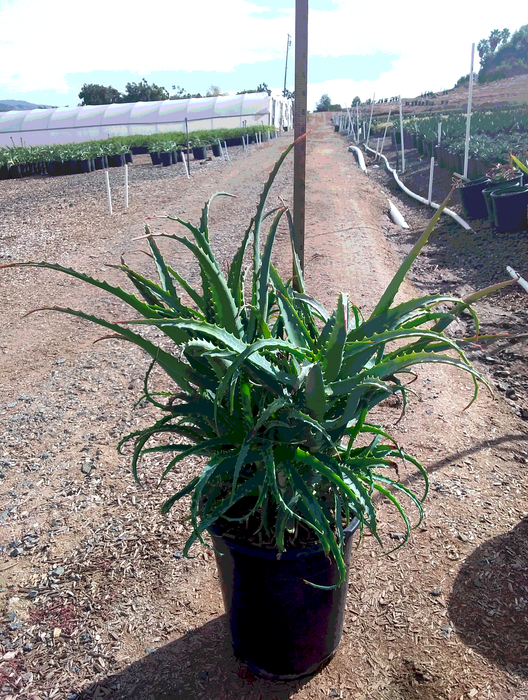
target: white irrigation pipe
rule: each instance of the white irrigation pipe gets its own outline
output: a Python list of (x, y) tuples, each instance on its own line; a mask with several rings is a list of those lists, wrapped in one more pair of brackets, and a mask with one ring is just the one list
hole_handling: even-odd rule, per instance
[[(230, 161), (230, 159), (229, 155), (226, 141), (224, 139), (224, 145), (226, 156), (227, 161)], [(258, 137), (258, 134), (257, 135)]]
[(428, 205), (431, 205), (432, 197), (432, 191), (433, 183), (434, 171), (435, 161), (434, 157), (431, 157), (430, 166), (429, 184), (428, 195)]
[[(350, 145), (349, 147), (349, 151), (353, 151), (357, 155), (358, 163), (359, 166), (362, 171), (366, 173), (367, 169), (365, 163), (363, 154), (361, 150), (356, 146)], [(373, 149), (368, 149), (371, 150)]]
[(108, 170), (105, 170), (105, 175), (106, 187), (108, 202), (109, 210), (111, 216), (113, 213), (112, 206), (111, 195)]
[(512, 278), (516, 279), (520, 286), (527, 292), (528, 292), (528, 282), (523, 278), (514, 270), (509, 266), (506, 266), (506, 269)]
[(438, 144), (439, 146), (441, 142), (442, 128), (441, 129), (442, 125), (441, 123), (442, 122), (438, 123)]
[(223, 148), (219, 139), (217, 139), (218, 147), (219, 145), (221, 155), (224, 161), (226, 159), (224, 153)]
[(392, 219), (395, 223), (403, 228), (409, 229), (409, 227), (402, 215), (394, 204), (389, 200), (390, 214)]
[(129, 183), (128, 176), (128, 164), (125, 163), (124, 169), (125, 173), (125, 207), (127, 210), (129, 201), (128, 192)]
[(464, 156), (463, 176), (467, 179), (469, 148), (470, 135), (471, 113), (472, 101), (473, 81), (473, 73), (474, 57), (475, 43), (472, 44), (471, 56), (470, 79), (469, 86), (468, 101), (466, 125), (465, 149)]
[[(424, 198), (408, 189), (400, 180), (397, 175), (396, 171), (391, 168), (386, 157), (380, 154), (384, 160), (387, 168), (392, 174), (397, 183), (405, 193), (424, 204), (427, 204), (433, 208), (437, 209), (441, 206), (434, 202), (428, 203), (427, 199)], [(460, 217), (456, 213), (446, 207), (442, 212), (450, 216), (466, 230), (471, 231), (471, 227)], [(366, 149), (375, 153), (374, 149), (368, 147)]]

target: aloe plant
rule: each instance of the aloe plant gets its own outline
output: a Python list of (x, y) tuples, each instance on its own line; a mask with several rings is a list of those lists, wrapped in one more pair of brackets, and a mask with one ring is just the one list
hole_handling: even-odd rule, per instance
[[(294, 249), (296, 287), (282, 279), (271, 258), (279, 222), (286, 215), (293, 238), (291, 213), (283, 206), (264, 212), (271, 184), (293, 144), (279, 158), (263, 190), (258, 206), (226, 275), (212, 250), (209, 233), (209, 210), (216, 196), (232, 196), (220, 191), (207, 202), (197, 226), (180, 218), (166, 217), (182, 225), (188, 235), (154, 234), (145, 226), (145, 240), (159, 280), (148, 279), (123, 262), (116, 266), (138, 290), (136, 294), (63, 266), (47, 262), (14, 263), (3, 267), (20, 265), (61, 271), (115, 296), (130, 306), (136, 317), (117, 323), (69, 308), (43, 307), (83, 318), (142, 348), (152, 358), (144, 380), (144, 398), (161, 411), (156, 423), (126, 436), (117, 446), (121, 452), (127, 442), (133, 441), (132, 472), (138, 481), (138, 464), (143, 456), (157, 452), (167, 458), (160, 481), (192, 455), (207, 457), (205, 469), (161, 505), (165, 513), (185, 495), (192, 494), (189, 516), (191, 531), (184, 550), (185, 555), (214, 523), (242, 519), (253, 522), (278, 552), (293, 544), (301, 522), (336, 561), (342, 583), (347, 571), (343, 557), (344, 527), (356, 515), (380, 542), (374, 496), (381, 495), (390, 501), (403, 520), (406, 542), (412, 526), (406, 507), (412, 503), (421, 522), (428, 485), (427, 472), (416, 458), (407, 454), (385, 430), (367, 419), (373, 406), (398, 393), (406, 404), (408, 390), (404, 380), (413, 366), (422, 363), (445, 363), (469, 373), (474, 380), (473, 402), (483, 377), (471, 366), (459, 344), (441, 332), (467, 304), (448, 295), (429, 295), (394, 305), (394, 299), (403, 278), (430, 235), (446, 200), (387, 288), (370, 317), (366, 320), (343, 292), (331, 314), (307, 293)], [(157, 242), (164, 238), (175, 240), (193, 253), (201, 270), (201, 286), (192, 286), (162, 254)], [(411, 464), (423, 478), (423, 490), (419, 495), (392, 475), (396, 459)], [(156, 363), (179, 388), (162, 394), (152, 391), (149, 378)], [(171, 351), (140, 334), (144, 325), (158, 327), (172, 343)], [(252, 269), (245, 285), (244, 256), (252, 245)], [(265, 220), (271, 222), (265, 240), (260, 241)], [(193, 300), (190, 306), (181, 299), (179, 287)], [(440, 305), (454, 305), (450, 312)]]

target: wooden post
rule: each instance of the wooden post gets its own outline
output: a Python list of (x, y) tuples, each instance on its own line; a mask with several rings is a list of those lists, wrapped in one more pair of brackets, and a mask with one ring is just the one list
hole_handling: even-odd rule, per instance
[[(307, 115), (307, 81), (308, 59), (308, 0), (296, 0), (295, 27), (295, 102), (294, 125), (294, 138), (297, 139), (306, 133)], [(305, 209), (306, 137), (297, 143), (294, 148), (294, 199), (293, 204), (294, 238), (295, 247), (302, 271), (304, 272), (305, 244)], [(299, 290), (298, 280), (294, 278), (295, 287)]]

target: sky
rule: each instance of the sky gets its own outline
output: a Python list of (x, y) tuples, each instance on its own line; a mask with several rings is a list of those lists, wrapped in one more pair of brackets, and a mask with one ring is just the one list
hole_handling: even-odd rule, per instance
[[(212, 84), (218, 86), (224, 93), (256, 88), (261, 82), (276, 91), (283, 89), (287, 36), (293, 37), (288, 60), (287, 88), (294, 90), (295, 28), (295, 0), (179, 0), (149, 4), (135, 0), (90, 0), (84, 3), (67, 0), (0, 0), (0, 99), (20, 99), (39, 104), (74, 107), (80, 103), (78, 94), (84, 83), (98, 83), (124, 91), (127, 82), (149, 81), (165, 87), (172, 95), (174, 86), (183, 87), (187, 92), (204, 94)], [(328, 94), (333, 102), (348, 106), (357, 94), (363, 102), (368, 98), (413, 97), (425, 92), (452, 88), (459, 77), (470, 72), (471, 44), (489, 36), (490, 30), (508, 28), (512, 32), (528, 22), (523, 2), (500, 4), (469, 0), (446, 0), (435, 4), (409, 0), (399, 6), (394, 1), (309, 0), (308, 43), (308, 109), (312, 111), (323, 94)], [(480, 64), (475, 50), (475, 71)]]

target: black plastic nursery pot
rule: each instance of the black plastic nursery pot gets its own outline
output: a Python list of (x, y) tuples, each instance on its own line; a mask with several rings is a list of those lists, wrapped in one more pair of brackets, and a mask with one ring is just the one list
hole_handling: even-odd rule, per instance
[(149, 150), (148, 146), (132, 146), (131, 148), (131, 152), (133, 155), (148, 154)]
[(171, 151), (167, 152), (162, 152), (158, 155), (160, 155), (160, 160), (162, 165), (166, 167), (171, 165), (173, 164), (172, 153)]
[(109, 167), (123, 167), (125, 164), (125, 155), (123, 154), (117, 154), (113, 155), (107, 155)]
[(353, 535), (360, 523), (356, 517), (345, 530), (344, 556), (347, 567), (347, 581), (334, 590), (322, 590), (309, 585), (306, 581), (321, 585), (332, 585), (338, 581), (338, 572), (334, 559), (326, 556), (320, 545), (284, 552), (277, 560), (277, 551), (241, 544), (223, 537), (217, 527), (210, 527), (210, 531), (215, 549), (222, 554), (215, 553), (224, 603), (235, 653), (254, 674), (275, 680), (291, 680), (316, 673), (330, 660), (338, 648), (342, 634)]
[(3, 180), (8, 179), (9, 175), (9, 170), (7, 166), (8, 165), (3, 165), (1, 166), (0, 167), (0, 180)]
[(484, 219), (488, 216), (486, 204), (484, 197), (482, 193), (484, 189), (488, 187), (491, 181), (488, 177), (484, 176), (465, 183), (459, 190), (462, 206), (466, 217), (470, 219)]
[(22, 165), (20, 164), (14, 164), (16, 165), (11, 165), (9, 168), (9, 177), (10, 179), (21, 178), (22, 176)]
[(160, 153), (158, 152), (150, 152), (151, 159), (153, 165), (159, 165), (161, 164), (161, 160)]
[(92, 159), (83, 159), (78, 161), (78, 167), (80, 172), (86, 173), (90, 172), (95, 169), (95, 167)]
[(125, 156), (125, 163), (128, 164), (132, 164), (133, 162), (133, 156), (131, 152), (129, 152), (124, 154)]
[(212, 144), (212, 150), (213, 154), (215, 157), (219, 157), (222, 156), (222, 153), (220, 145), (218, 143), (216, 144)]
[(487, 211), (487, 216), (492, 223), (494, 221), (493, 206), (491, 199), (491, 192), (503, 189), (508, 189), (512, 187), (520, 187), (522, 182), (522, 174), (514, 179), (500, 182), (493, 183), (483, 190), (483, 195), (486, 203)]
[(510, 189), (506, 188), (491, 193), (491, 198), (494, 217), (494, 224), (499, 231), (506, 232), (512, 232), (528, 229), (528, 220), (527, 216), (528, 204), (528, 186), (515, 186)]
[(207, 147), (205, 146), (200, 146), (198, 147), (194, 147), (192, 148), (193, 156), (195, 160), (205, 160), (207, 157)]

